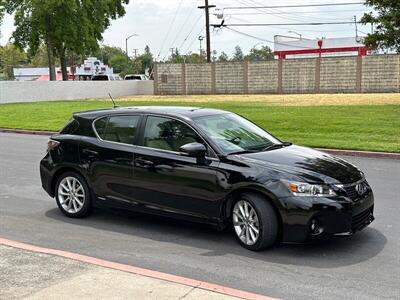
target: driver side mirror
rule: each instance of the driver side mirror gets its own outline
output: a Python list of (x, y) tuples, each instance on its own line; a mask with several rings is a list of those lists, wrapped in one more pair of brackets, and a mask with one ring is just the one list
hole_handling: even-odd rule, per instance
[(189, 143), (184, 145), (179, 148), (180, 152), (187, 154), (189, 157), (200, 158), (205, 158), (207, 152), (207, 148), (203, 144), (195, 142), (191, 143)]

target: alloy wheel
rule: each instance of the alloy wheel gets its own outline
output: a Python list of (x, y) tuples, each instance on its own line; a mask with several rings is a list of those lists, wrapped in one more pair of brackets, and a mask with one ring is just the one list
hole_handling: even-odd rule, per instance
[(84, 205), (85, 201), (85, 192), (82, 184), (77, 178), (73, 177), (65, 177), (60, 181), (58, 189), (58, 198), (61, 205), (64, 210), (69, 213), (73, 214), (77, 213), (81, 210)]
[(253, 207), (249, 202), (244, 200), (239, 200), (235, 205), (233, 211), (233, 225), (236, 233), (239, 239), (245, 244), (250, 246), (255, 244), (258, 241), (260, 228), (259, 221), (256, 210)]

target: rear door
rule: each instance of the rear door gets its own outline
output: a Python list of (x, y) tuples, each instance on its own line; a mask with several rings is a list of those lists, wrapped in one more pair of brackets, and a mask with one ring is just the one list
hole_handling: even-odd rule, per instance
[(95, 193), (100, 199), (112, 201), (120, 204), (124, 203), (128, 205), (132, 201), (133, 169), (133, 157), (135, 148), (134, 143), (137, 136), (137, 130), (142, 116), (136, 115), (114, 115), (97, 119), (92, 125), (97, 135), (97, 138), (86, 137), (82, 139), (80, 146), (80, 157), (83, 166), (87, 167), (91, 185)]

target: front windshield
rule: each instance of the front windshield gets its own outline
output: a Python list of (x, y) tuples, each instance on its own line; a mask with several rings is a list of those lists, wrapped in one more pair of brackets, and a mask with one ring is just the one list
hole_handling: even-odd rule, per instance
[(272, 145), (281, 143), (281, 142), (256, 125), (242, 117), (232, 113), (227, 114), (214, 115), (195, 118), (194, 121), (226, 154), (230, 154), (244, 152), (253, 152), (260, 151)]

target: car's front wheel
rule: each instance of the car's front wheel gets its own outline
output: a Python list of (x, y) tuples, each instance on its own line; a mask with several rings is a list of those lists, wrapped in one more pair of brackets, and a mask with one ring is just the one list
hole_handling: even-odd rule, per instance
[(74, 172), (67, 172), (62, 175), (58, 180), (56, 186), (56, 198), (57, 204), (60, 209), (66, 216), (76, 218), (81, 218), (86, 216), (91, 213), (92, 208), (91, 197), (89, 189), (84, 178), (80, 175)]
[(250, 250), (257, 251), (262, 250), (271, 246), (276, 242), (278, 234), (278, 220), (275, 212), (271, 204), (265, 199), (263, 197), (256, 194), (248, 193), (243, 193), (235, 203), (232, 210), (232, 220), (235, 237), (242, 246)]

